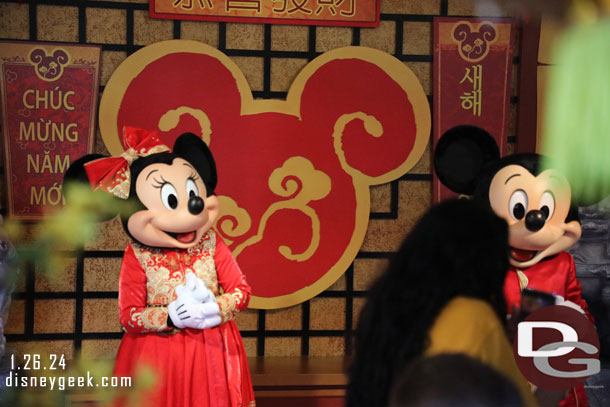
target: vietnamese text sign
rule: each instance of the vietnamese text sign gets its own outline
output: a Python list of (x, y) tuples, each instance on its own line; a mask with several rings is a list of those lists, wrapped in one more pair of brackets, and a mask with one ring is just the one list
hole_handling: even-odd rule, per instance
[(280, 24), (325, 25), (372, 27), (379, 25), (379, 0), (150, 0), (150, 16), (157, 18), (244, 22), (248, 20), (252, 22)]
[[(514, 32), (511, 19), (447, 18), (434, 18), (434, 140), (435, 144), (444, 132), (457, 125), (473, 125), (483, 128), (494, 137), (503, 155), (506, 149), (509, 114)], [(444, 187), (435, 175), (433, 197), (435, 202), (454, 195), (451, 191)]]
[(92, 151), (95, 128), (95, 117), (98, 95), (101, 47), (94, 46), (0, 41), (0, 56), (3, 132), (5, 143), (5, 170), (6, 174), (9, 216), (26, 220), (35, 220), (62, 203), (61, 185), (64, 173), (72, 161)]

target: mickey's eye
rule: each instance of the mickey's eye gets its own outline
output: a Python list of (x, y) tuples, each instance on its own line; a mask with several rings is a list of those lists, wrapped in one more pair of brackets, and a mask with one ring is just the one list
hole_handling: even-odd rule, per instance
[(528, 205), (527, 194), (522, 190), (516, 190), (511, 196), (509, 202), (509, 212), (511, 217), (515, 220), (521, 220), (525, 215), (526, 210)]
[(555, 206), (555, 202), (554, 195), (549, 191), (545, 191), (541, 197), (540, 202), (540, 211), (544, 213), (547, 221), (551, 218), (554, 212)]
[(178, 196), (176, 189), (169, 183), (165, 183), (161, 188), (161, 198), (164, 205), (167, 209), (173, 210), (177, 208), (178, 204), (178, 200), (177, 196)]
[(186, 182), (186, 188), (187, 194), (189, 198), (198, 195), (198, 190), (196, 184), (193, 179), (189, 178)]

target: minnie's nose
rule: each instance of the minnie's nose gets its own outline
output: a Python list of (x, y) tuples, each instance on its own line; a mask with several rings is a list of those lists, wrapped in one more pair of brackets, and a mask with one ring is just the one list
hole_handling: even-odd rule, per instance
[(204, 206), (204, 202), (202, 198), (198, 196), (191, 196), (193, 197), (189, 198), (188, 205), (188, 209), (191, 214), (196, 215), (200, 214), (203, 210), (205, 205)]

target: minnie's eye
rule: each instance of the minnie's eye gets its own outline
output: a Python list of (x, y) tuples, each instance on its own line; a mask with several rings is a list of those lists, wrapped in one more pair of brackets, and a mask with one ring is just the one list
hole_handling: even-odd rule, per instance
[(509, 202), (509, 213), (511, 217), (515, 220), (521, 220), (525, 215), (526, 210), (528, 202), (527, 198), (527, 194), (522, 190), (516, 190), (511, 196)]
[(541, 197), (540, 202), (540, 211), (544, 213), (547, 221), (551, 218), (554, 212), (555, 206), (555, 200), (553, 194), (549, 191), (545, 191)]
[(161, 188), (161, 198), (164, 205), (167, 209), (173, 210), (177, 208), (178, 204), (178, 200), (177, 196), (178, 196), (176, 189), (169, 183), (165, 183)]
[(186, 188), (187, 194), (189, 197), (197, 196), (198, 194), (198, 190), (196, 184), (193, 179), (188, 178), (186, 182)]

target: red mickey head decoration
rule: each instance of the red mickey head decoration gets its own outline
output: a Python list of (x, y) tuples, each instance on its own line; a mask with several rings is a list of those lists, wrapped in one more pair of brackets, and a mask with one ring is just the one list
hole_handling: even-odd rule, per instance
[(197, 133), (208, 143), (217, 163), (220, 215), (215, 228), (229, 246), (253, 289), (251, 308), (277, 308), (291, 306), (313, 297), (333, 284), (352, 263), (364, 239), (370, 211), (370, 186), (389, 182), (406, 173), (421, 157), (429, 140), (430, 130), (430, 111), (426, 96), (414, 73), (391, 55), (365, 47), (348, 47), (327, 52), (309, 63), (294, 80), (286, 100), (255, 100), (243, 74), (228, 57), (216, 49), (195, 41), (175, 40), (153, 44), (133, 54), (120, 65), (106, 86), (100, 107), (100, 126), (105, 143), (112, 155), (119, 155), (124, 149), (120, 142), (120, 130), (126, 125), (158, 131), (164, 143), (171, 146), (177, 136), (185, 132)]
[(36, 73), (39, 78), (46, 81), (55, 81), (62, 76), (64, 67), (70, 62), (70, 56), (66, 50), (59, 48), (54, 49), (52, 53), (49, 56), (43, 48), (34, 48), (29, 55), (29, 61), (36, 66)]
[(453, 33), (453, 40), (459, 44), (458, 50), (461, 57), (470, 62), (478, 62), (485, 58), (488, 54), (490, 45), (494, 42), (498, 36), (493, 24), (489, 22), (483, 22), (479, 24), (478, 29), (475, 29), (471, 23), (467, 21), (463, 21), (455, 26)]

